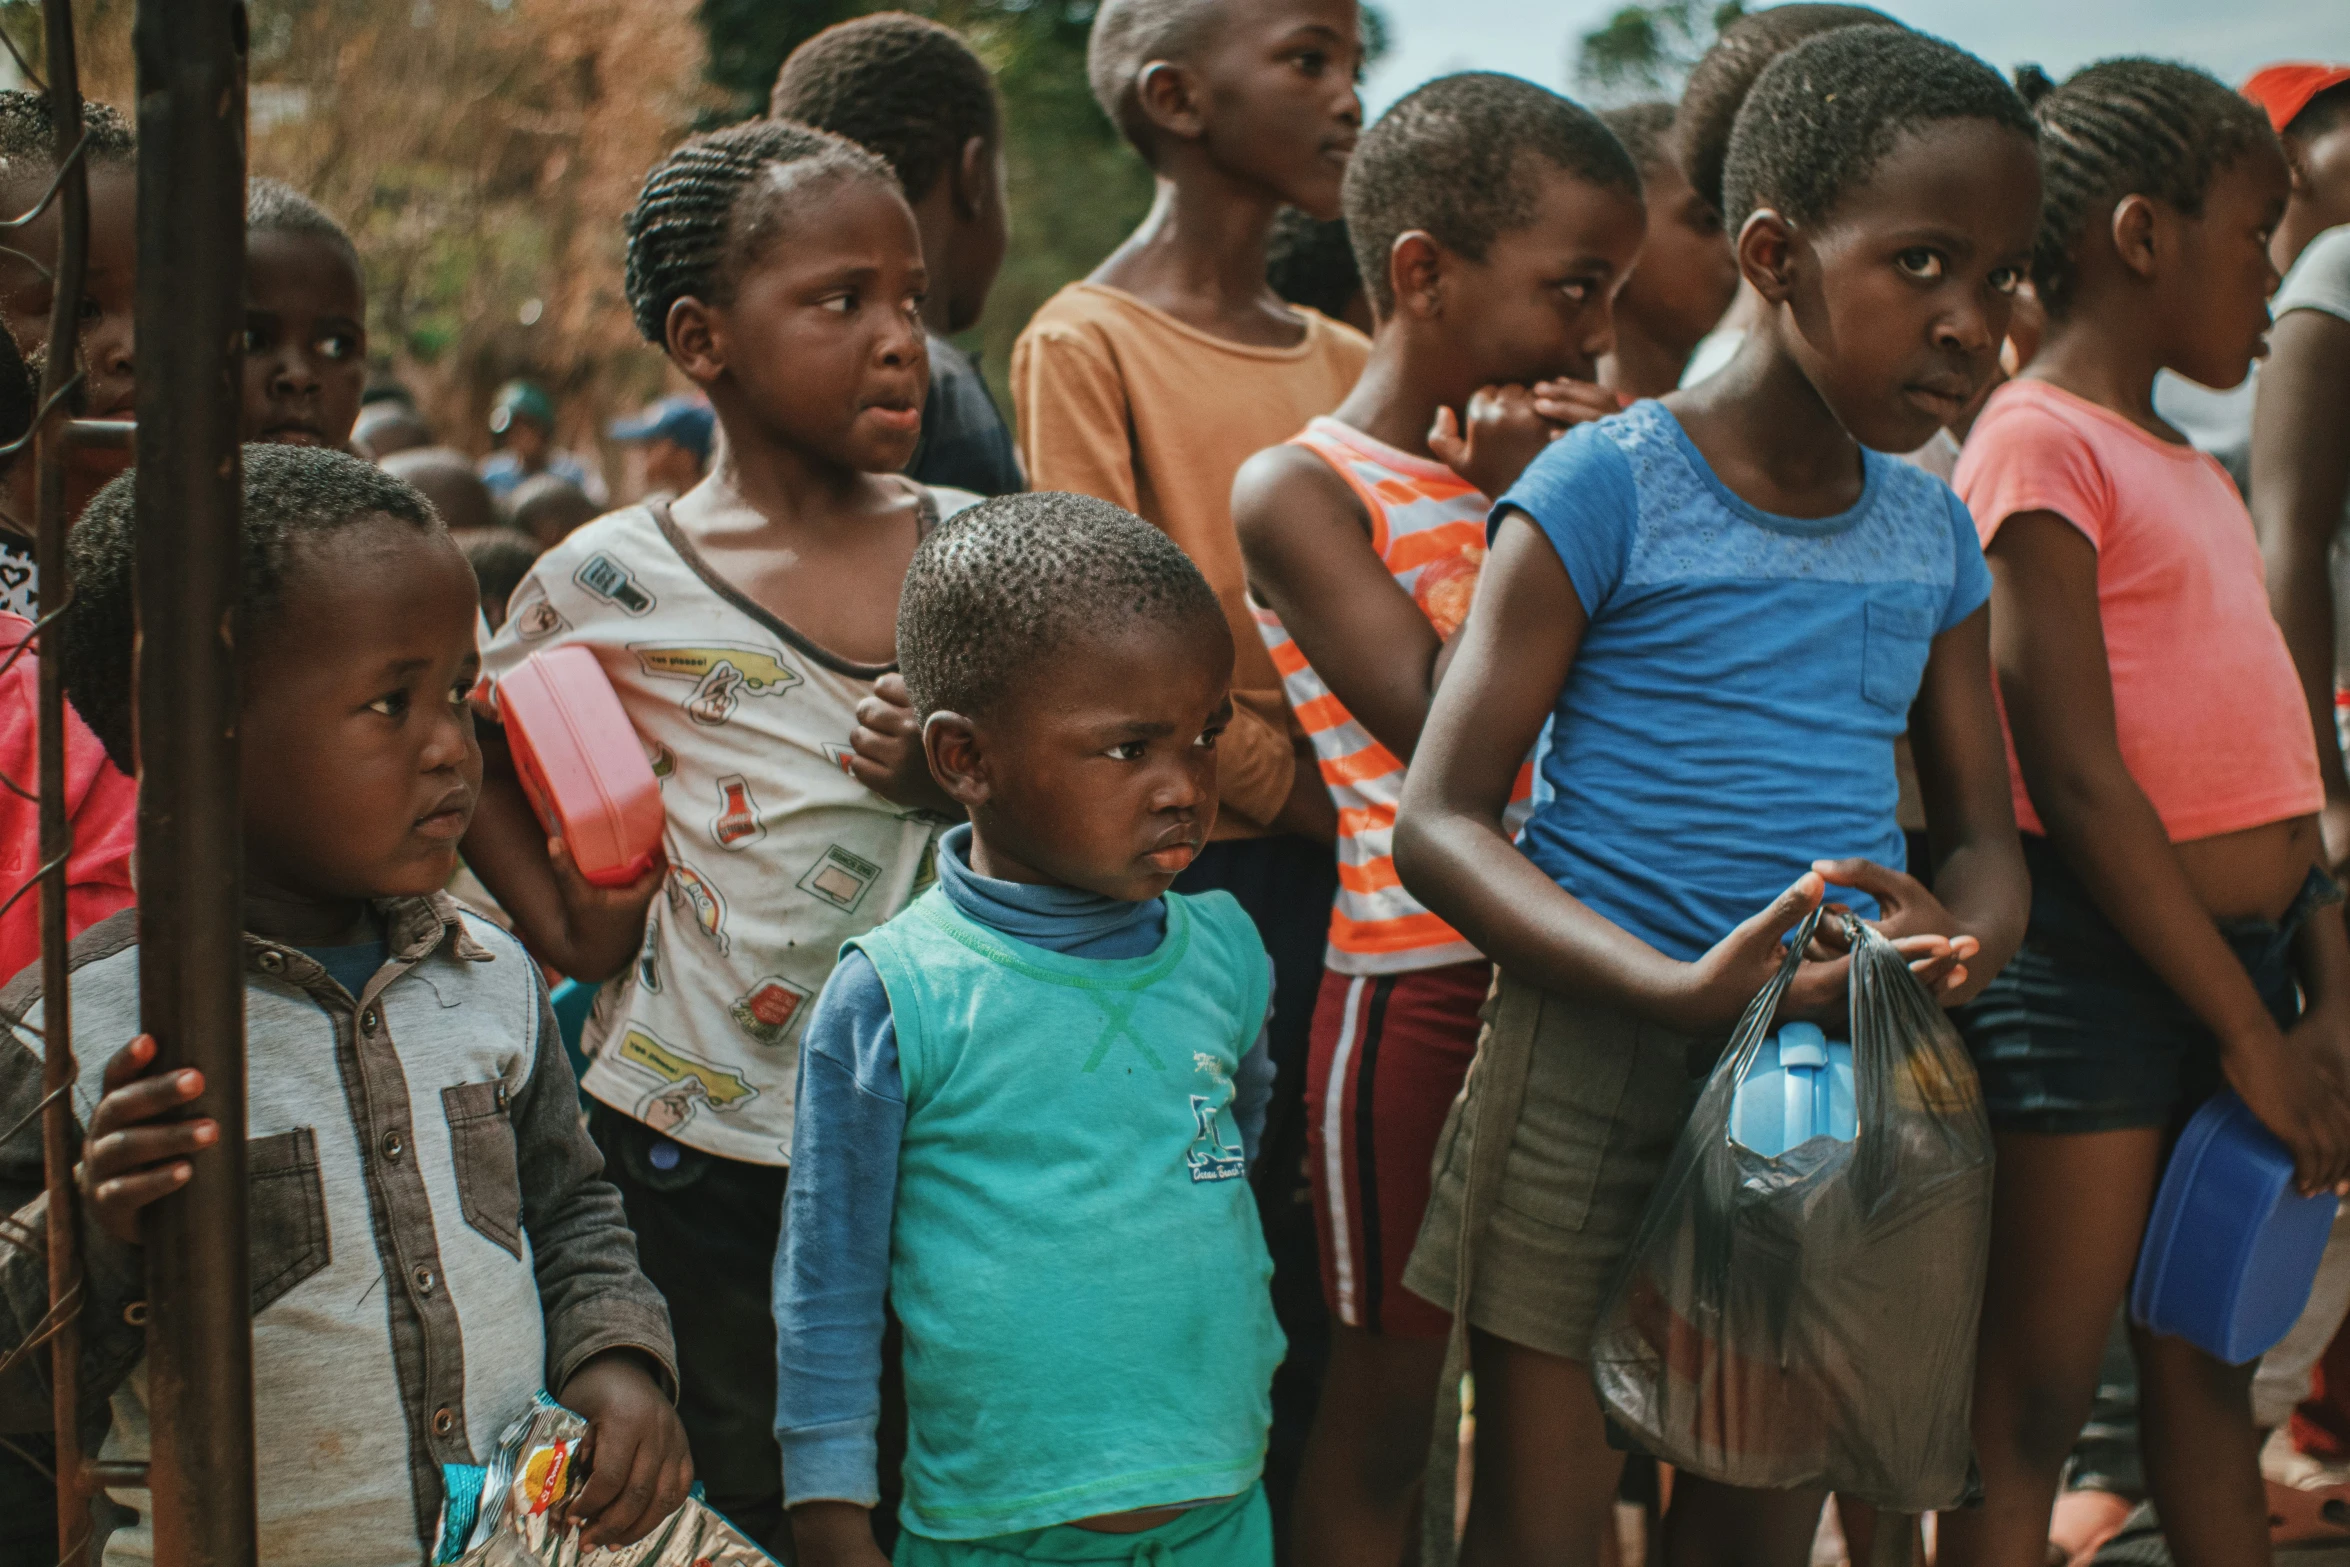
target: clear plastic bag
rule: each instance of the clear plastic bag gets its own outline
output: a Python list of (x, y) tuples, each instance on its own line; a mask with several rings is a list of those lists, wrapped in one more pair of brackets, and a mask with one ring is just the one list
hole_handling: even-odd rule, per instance
[(1731, 1139), (1731, 1106), (1820, 916), (1816, 911), (1799, 931), (1779, 972), (1752, 1003), (1708, 1081), (1638, 1231), (1594, 1338), (1590, 1369), (1607, 1412), (1649, 1454), (1723, 1484), (1769, 1489), (1824, 1486), (1892, 1512), (1917, 1513), (1960, 1504), (1974, 1488), (1971, 1393), (1991, 1216), (1993, 1143), (1972, 1064), (1950, 1021), (1886, 938), (1846, 915), (1853, 956), (1849, 1014), (1859, 1125), (1853, 1142), (1819, 1136), (1768, 1159)]
[(583, 1549), (577, 1530), (558, 1530), (553, 1523), (560, 1507), (587, 1479), (577, 1459), (588, 1428), (580, 1416), (541, 1393), (531, 1408), (506, 1427), (479, 1490), (478, 1514), (465, 1515), (453, 1509), (443, 1523), (443, 1543), (433, 1560), (455, 1562), (458, 1567), (773, 1567), (773, 1559), (701, 1502), (691, 1498), (643, 1540), (630, 1547)]

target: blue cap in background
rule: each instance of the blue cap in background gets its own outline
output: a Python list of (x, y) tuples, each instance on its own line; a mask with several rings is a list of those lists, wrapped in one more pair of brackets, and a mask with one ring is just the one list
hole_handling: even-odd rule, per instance
[(714, 434), (714, 414), (707, 402), (699, 397), (681, 394), (663, 398), (645, 407), (637, 416), (614, 421), (607, 431), (612, 440), (639, 441), (661, 438), (671, 441), (691, 452), (699, 462), (707, 463)]

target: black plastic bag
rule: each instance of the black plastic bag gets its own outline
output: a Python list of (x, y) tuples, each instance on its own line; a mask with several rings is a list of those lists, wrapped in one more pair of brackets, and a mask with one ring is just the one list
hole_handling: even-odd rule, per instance
[(1888, 939), (1847, 915), (1843, 926), (1852, 946), (1849, 1018), (1859, 1136), (1849, 1143), (1822, 1136), (1766, 1159), (1730, 1137), (1732, 1098), (1772, 1028), (1773, 1014), (1821, 915), (1815, 912), (1799, 931), (1778, 974), (1749, 1007), (1704, 1089), (1636, 1236), (1595, 1335), (1590, 1365), (1603, 1407), (1645, 1451), (1678, 1467), (1726, 1484), (1767, 1489), (1822, 1486), (1893, 1512), (1917, 1513), (1961, 1504), (1972, 1488), (1971, 1393), (1991, 1218), (1993, 1146), (1975, 1072), (1955, 1029)]

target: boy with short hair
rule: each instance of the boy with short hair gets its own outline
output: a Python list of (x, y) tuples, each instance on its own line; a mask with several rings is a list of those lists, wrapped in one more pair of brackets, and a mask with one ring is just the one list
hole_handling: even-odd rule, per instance
[(1438, 1135), (1473, 1055), (1492, 964), (1398, 884), (1389, 845), (1403, 782), (1449, 641), (1469, 611), (1484, 553), (1488, 495), (1438, 456), (1442, 446), (1499, 490), (1567, 423), (1614, 412), (1616, 398), (1590, 381), (1609, 339), (1610, 305), (1642, 242), (1641, 178), (1601, 121), (1552, 92), (1512, 76), (1465, 74), (1442, 78), (1405, 97), (1365, 134), (1345, 181), (1347, 216), (1380, 323), (1365, 376), (1337, 412), (1251, 459), (1238, 476), (1233, 504), (1261, 632), (1340, 809), (1339, 883), (1311, 1041), (1307, 1086), (1310, 1170), (1326, 1300), (1334, 1316), (1331, 1367), (1300, 1477), (1293, 1535), (1301, 1567), (1403, 1559), (1450, 1317), (1402, 1287), (1401, 1272), (1420, 1227)]
[[(1327, 832), (1327, 807), (1309, 768), (1301, 779), (1275, 672), (1255, 638), (1230, 510), (1231, 478), (1266, 440), (1338, 405), (1361, 371), (1369, 346), (1354, 330), (1279, 300), (1265, 282), (1265, 244), (1284, 204), (1324, 219), (1338, 216), (1340, 184), (1362, 115), (1353, 80), (1361, 55), (1355, 0), (1107, 0), (1095, 19), (1087, 63), (1096, 101), (1153, 168), (1158, 192), (1150, 216), (1091, 276), (1060, 291), (1039, 310), (1015, 346), (1012, 372), (1025, 458), (1034, 485), (1100, 496), (1158, 525), (1189, 554), (1218, 593), (1237, 647), (1234, 726), (1225, 743), (1221, 841), (1255, 840), (1292, 826)], [(1252, 858), (1230, 850), (1208, 858)]]
[(808, 39), (787, 58), (772, 89), (769, 114), (840, 134), (884, 156), (896, 171), (919, 227), (930, 286), (922, 308), (931, 368), (920, 443), (907, 473), (917, 481), (993, 496), (1026, 488), (1011, 437), (976, 362), (950, 340), (978, 325), (1005, 254), (1008, 236), (1000, 107), (987, 68), (953, 29), (903, 12), (888, 11), (840, 23)]
[(245, 279), (246, 309), (244, 360), (243, 434), (246, 441), (347, 448), (357, 419), (367, 374), (366, 298), (361, 264), (349, 235), (322, 207), (283, 182), (259, 177), (248, 182)]
[(986, 502), (929, 536), (906, 571), (898, 647), (931, 772), (971, 818), (940, 841), (940, 884), (891, 921), (849, 942), (808, 1023), (776, 1302), (783, 1468), (802, 1567), (877, 1567), (871, 1527), (885, 1293), (904, 1329), (908, 1441), (898, 1567), (997, 1567), (1020, 1561), (1160, 1561), (1174, 1567), (1270, 1567), (1270, 1516), (1261, 1485), (1272, 1373), (1284, 1346), (1265, 1291), (1270, 1269), (1245, 1175), (1264, 1105), (1269, 962), (1251, 923), (1228, 895), (1168, 892), (1206, 843), (1218, 808), (1216, 742), (1230, 716), (1231, 645), (1216, 596), (1177, 547), (1142, 521), (1090, 497), (1043, 493)]
[[(472, 573), (420, 493), (349, 455), (279, 446), (247, 446), (242, 518), (246, 568), (237, 635), (246, 757), (242, 801), (260, 1561), (413, 1564), (433, 1549), (444, 1499), (444, 1465), (485, 1462), (504, 1427), (546, 1389), (590, 1421), (596, 1472), (570, 1511), (592, 1545), (638, 1539), (683, 1501), (692, 1476), (684, 1435), (668, 1402), (675, 1362), (665, 1307), (639, 1270), (619, 1200), (580, 1124), (576, 1089), (537, 968), (513, 939), (443, 895), (482, 775), (465, 695), (475, 675)], [(205, 1091), (200, 1072), (155, 1073), (156, 1044), (139, 1033), (138, 917), (128, 909), (82, 934), (71, 953), (82, 1063), (83, 1391), (113, 1404), (106, 1458), (143, 1458), (149, 1418), (134, 1303), (142, 1292), (139, 1211), (182, 1186), (221, 1134), (217, 1121), (178, 1116)], [(133, 480), (126, 476), (95, 498), (73, 536), (77, 596), (64, 621), (74, 700), (119, 762), (131, 763)], [(1, 1200), (18, 1221), (0, 1247), (0, 1343), (24, 1343), (48, 1310), (40, 1205), (41, 979), (35, 970), (0, 992)], [(47, 1428), (46, 1356), (34, 1355), (0, 1382), (0, 1430)], [(144, 1518), (111, 1538), (108, 1561), (144, 1559), (153, 1545)], [(113, 1056), (87, 1042), (129, 1038)]]
[[(1142, 516), (1182, 546), (1218, 594), (1236, 649), (1233, 723), (1220, 745), (1221, 814), (1213, 841), (1181, 880), (1181, 890), (1229, 889), (1256, 922), (1277, 970), (1273, 1047), (1283, 1080), (1262, 1184), (1285, 1299), (1312, 1303), (1305, 1210), (1294, 1189), (1306, 1043), (1334, 879), (1332, 808), (1254, 627), (1231, 509), (1232, 480), (1248, 456), (1339, 405), (1360, 373), (1369, 345), (1354, 329), (1285, 303), (1266, 285), (1266, 238), (1284, 205), (1332, 219), (1362, 113), (1353, 80), (1362, 60), (1356, 0), (1107, 0), (1096, 13), (1087, 66), (1096, 101), (1153, 169), (1157, 197), (1142, 226), (1085, 280), (1062, 290), (1039, 310), (1015, 346), (1011, 376), (1027, 470), (1035, 487), (1095, 495)], [(1273, 1484), (1278, 1499), (1311, 1411), (1311, 1340), (1301, 1333), (1300, 1364), (1284, 1376)]]
[(1698, 344), (1717, 327), (1738, 291), (1739, 277), (1719, 212), (1692, 187), (1680, 168), (1674, 142), (1675, 108), (1669, 102), (1652, 101), (1601, 111), (1598, 117), (1620, 140), (1639, 171), (1647, 208), (1647, 235), (1639, 260), (1616, 301), (1614, 346), (1601, 361), (1600, 381), (1626, 398), (1660, 396), (1678, 387)]

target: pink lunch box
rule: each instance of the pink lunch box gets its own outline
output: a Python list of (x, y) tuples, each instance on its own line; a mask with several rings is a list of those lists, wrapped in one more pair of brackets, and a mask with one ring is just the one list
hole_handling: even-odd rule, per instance
[(622, 886), (642, 876), (659, 850), (665, 818), (658, 783), (637, 736), (593, 651), (573, 644), (537, 653), (497, 683), (498, 705), (521, 782), (547, 832), (565, 841), (585, 879), (598, 886)]

